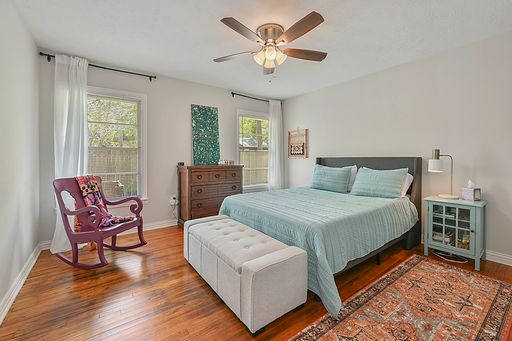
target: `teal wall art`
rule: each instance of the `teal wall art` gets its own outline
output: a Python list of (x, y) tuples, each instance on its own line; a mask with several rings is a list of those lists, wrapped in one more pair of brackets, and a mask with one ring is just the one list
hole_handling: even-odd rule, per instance
[(192, 142), (193, 164), (196, 165), (211, 165), (218, 164), (220, 157), (219, 132), (218, 117), (218, 108), (192, 104), (191, 106), (192, 126)]

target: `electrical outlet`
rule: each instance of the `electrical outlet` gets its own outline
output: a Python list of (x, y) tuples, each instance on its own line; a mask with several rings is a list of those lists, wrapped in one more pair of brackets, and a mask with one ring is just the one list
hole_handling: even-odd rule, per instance
[(170, 201), (169, 202), (171, 206), (173, 206), (177, 205), (178, 201), (177, 202), (177, 197), (175, 195), (171, 195), (170, 197)]

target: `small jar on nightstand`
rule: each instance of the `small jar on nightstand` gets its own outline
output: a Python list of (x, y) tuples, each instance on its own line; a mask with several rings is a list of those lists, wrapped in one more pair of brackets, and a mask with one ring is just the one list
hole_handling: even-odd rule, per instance
[(475, 270), (480, 270), (480, 260), (485, 258), (485, 235), (486, 231), (485, 220), (485, 215), (486, 201), (473, 201), (445, 199), (435, 196), (431, 196), (424, 199), (426, 203), (427, 215), (426, 227), (424, 233), (424, 253), (427, 257), (429, 248), (448, 252), (475, 260)]

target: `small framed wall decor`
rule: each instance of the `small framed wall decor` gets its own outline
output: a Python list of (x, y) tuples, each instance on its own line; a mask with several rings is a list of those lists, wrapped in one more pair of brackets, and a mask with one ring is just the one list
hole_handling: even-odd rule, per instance
[(309, 154), (308, 137), (308, 129), (296, 129), (298, 130), (288, 131), (288, 158), (308, 158)]

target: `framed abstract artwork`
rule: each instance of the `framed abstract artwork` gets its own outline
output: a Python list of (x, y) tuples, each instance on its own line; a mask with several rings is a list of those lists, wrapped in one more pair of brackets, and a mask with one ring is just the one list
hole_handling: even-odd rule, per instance
[(193, 165), (211, 165), (218, 164), (220, 157), (219, 132), (218, 115), (218, 109), (219, 108), (192, 104), (191, 106), (192, 128), (192, 147)]
[(293, 131), (288, 131), (288, 158), (308, 158), (309, 154), (308, 135), (308, 129), (298, 129)]

